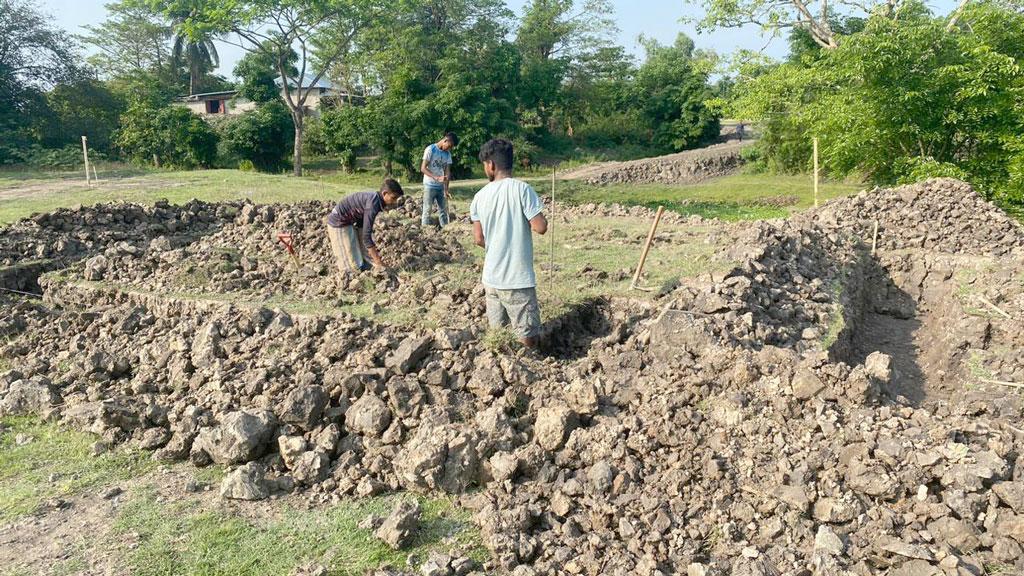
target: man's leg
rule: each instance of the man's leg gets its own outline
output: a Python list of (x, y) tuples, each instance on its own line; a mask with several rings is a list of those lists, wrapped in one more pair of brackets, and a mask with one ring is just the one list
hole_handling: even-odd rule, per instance
[(512, 327), (522, 343), (528, 347), (533, 348), (537, 346), (541, 326), (539, 306), (535, 288), (520, 289), (500, 291), (500, 295), (503, 306), (511, 320)]
[(370, 270), (372, 267), (372, 260), (366, 247), (364, 242), (361, 228), (354, 228), (355, 235), (357, 240), (359, 252), (362, 261), (359, 268), (361, 270)]
[(424, 185), (423, 190), (421, 212), (421, 225), (430, 225), (430, 216), (432, 208), (432, 194), (431, 187), (427, 185)]
[(436, 195), (439, 211), (439, 223), (442, 228), (449, 224), (448, 201), (443, 189)]
[(361, 250), (360, 235), (355, 226), (350, 225), (341, 228), (341, 240), (343, 252), (346, 256), (351, 270), (355, 272), (363, 270), (366, 262), (362, 249)]
[(339, 274), (343, 279), (352, 270), (349, 257), (346, 256), (343, 246), (343, 233), (341, 228), (336, 228), (326, 224), (326, 217), (324, 222), (332, 253), (334, 255)]
[(485, 288), (485, 292), (486, 312), (490, 328), (500, 328), (509, 325), (509, 317), (502, 303), (499, 295), (499, 291), (491, 288)]

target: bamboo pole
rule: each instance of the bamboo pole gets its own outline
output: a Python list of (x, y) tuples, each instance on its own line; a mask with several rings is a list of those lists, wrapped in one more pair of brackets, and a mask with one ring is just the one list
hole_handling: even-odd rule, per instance
[(818, 143), (818, 137), (813, 137), (813, 152), (814, 174), (814, 206), (819, 207), (819, 166)]
[(653, 223), (650, 230), (643, 249), (642, 254), (629, 289), (638, 289), (637, 284), (640, 278), (646, 260), (655, 235), (657, 227), (663, 214), (664, 210), (664, 206), (659, 206)]
[(91, 186), (92, 185), (90, 172), (90, 168), (88, 156), (87, 137), (84, 135), (81, 137), (85, 170), (87, 184)]
[(549, 280), (553, 279), (554, 275), (555, 261), (555, 237), (553, 227), (555, 218), (556, 202), (556, 176), (557, 168), (553, 167), (552, 171), (551, 192), (551, 217), (549, 221), (549, 228), (547, 232), (549, 235), (549, 248), (550, 252), (549, 269)]
[(879, 223), (877, 219), (874, 222), (872, 241), (871, 253), (873, 256), (876, 252), (877, 245), (878, 229)]

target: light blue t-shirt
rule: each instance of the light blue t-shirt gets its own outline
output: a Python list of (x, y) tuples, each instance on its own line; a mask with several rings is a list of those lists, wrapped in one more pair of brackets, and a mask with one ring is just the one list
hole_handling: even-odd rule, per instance
[[(450, 152), (442, 150), (435, 143), (428, 146), (424, 151), (423, 160), (426, 164), (428, 170), (435, 174), (444, 174), (446, 167), (452, 165), (452, 158)], [(443, 182), (429, 176), (425, 172), (423, 180), (423, 186), (443, 186)]]
[(533, 241), (529, 220), (541, 213), (544, 207), (534, 189), (526, 183), (512, 178), (504, 178), (490, 183), (476, 193), (470, 207), (471, 221), (481, 223), (485, 240), (485, 258), (482, 281), (486, 287), (507, 290), (537, 287), (533, 264)]

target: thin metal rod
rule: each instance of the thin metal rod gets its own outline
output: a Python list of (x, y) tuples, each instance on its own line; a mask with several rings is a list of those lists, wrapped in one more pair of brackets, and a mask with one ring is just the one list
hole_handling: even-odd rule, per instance
[(6, 288), (4, 287), (0, 287), (0, 291), (4, 291), (38, 298), (43, 298), (43, 294), (35, 293)]
[(818, 137), (813, 137), (813, 151), (814, 173), (814, 206), (819, 207), (819, 168), (818, 145)]

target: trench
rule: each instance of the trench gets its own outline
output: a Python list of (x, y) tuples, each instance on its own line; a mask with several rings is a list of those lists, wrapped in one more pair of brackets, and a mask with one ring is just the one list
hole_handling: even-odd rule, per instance
[(851, 365), (863, 364), (872, 352), (882, 352), (891, 358), (891, 376), (881, 393), (889, 400), (914, 406), (947, 400), (961, 387), (968, 348), (965, 339), (950, 334), (950, 327), (956, 324), (960, 307), (954, 296), (954, 284), (943, 270), (930, 269), (917, 257), (880, 259), (869, 255), (863, 268), (858, 293), (846, 313), (849, 335), (829, 351), (831, 357)]
[(543, 325), (538, 343), (538, 349), (543, 355), (562, 360), (572, 360), (586, 356), (596, 340), (607, 337), (614, 332), (615, 326), (611, 318), (611, 304), (607, 299), (598, 297), (586, 300), (572, 305), (563, 313)]

